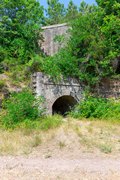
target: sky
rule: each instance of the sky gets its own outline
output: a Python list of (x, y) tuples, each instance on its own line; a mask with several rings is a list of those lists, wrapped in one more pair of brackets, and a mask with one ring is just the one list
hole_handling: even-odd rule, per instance
[[(46, 9), (47, 5), (47, 0), (39, 0), (41, 5), (43, 5)], [(68, 6), (69, 0), (59, 0), (59, 2), (63, 3), (65, 6), (66, 8), (67, 4)], [(95, 3), (95, 0), (84, 0), (86, 3), (90, 4)], [(81, 1), (83, 0), (74, 0), (73, 0), (74, 4), (78, 5), (79, 6)]]

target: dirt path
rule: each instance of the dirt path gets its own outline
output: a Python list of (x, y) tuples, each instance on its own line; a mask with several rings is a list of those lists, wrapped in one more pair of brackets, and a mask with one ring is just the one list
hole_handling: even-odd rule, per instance
[[(120, 126), (112, 124), (101, 122), (91, 122), (75, 121), (71, 121), (56, 129), (52, 129), (46, 132), (42, 133), (38, 131), (33, 132), (21, 131), (6, 132), (2, 131), (0, 135), (0, 152), (5, 155), (0, 157), (0, 180), (65, 180), (120, 180)], [(7, 154), (12, 154), (11, 156)]]
[(120, 180), (120, 159), (115, 158), (99, 157), (91, 157), (85, 156), (78, 159), (64, 159), (62, 156), (61, 159), (51, 157), (46, 159), (38, 157), (22, 157), (18, 156), (14, 157), (10, 156), (3, 156), (5, 157), (0, 157), (0, 179), (3, 180), (48, 180), (61, 179), (65, 179), (74, 180), (72, 179), (79, 180)]

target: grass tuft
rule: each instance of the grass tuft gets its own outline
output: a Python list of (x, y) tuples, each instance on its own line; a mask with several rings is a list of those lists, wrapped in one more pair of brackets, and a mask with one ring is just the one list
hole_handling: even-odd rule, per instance
[(60, 149), (63, 149), (66, 145), (64, 141), (60, 141), (59, 144)]
[(99, 147), (101, 151), (102, 152), (106, 154), (108, 154), (112, 152), (112, 147), (108, 144), (101, 144)]

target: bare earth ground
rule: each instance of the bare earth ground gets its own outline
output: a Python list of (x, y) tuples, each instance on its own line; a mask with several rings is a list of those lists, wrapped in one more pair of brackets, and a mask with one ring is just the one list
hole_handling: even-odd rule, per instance
[[(111, 124), (107, 125), (99, 123), (83, 122), (77, 122), (73, 123), (70, 123), (59, 128), (55, 130), (51, 130), (42, 134), (37, 133), (37, 138), (33, 139), (36, 135), (34, 131), (32, 135), (27, 132), (11, 132), (9, 135), (2, 132), (0, 139), (4, 139), (4, 144), (1, 143), (0, 152), (1, 153), (0, 160), (0, 179), (3, 180), (60, 180), (58, 179), (65, 180), (120, 180), (120, 126)], [(40, 141), (38, 137), (41, 137), (41, 141)], [(9, 145), (11, 145), (12, 149), (10, 149)], [(10, 142), (11, 144), (7, 143)]]
[(39, 180), (46, 179), (69, 179), (74, 180), (72, 179), (89, 180), (119, 180), (120, 178), (120, 159), (105, 158), (95, 157), (87, 156), (89, 157), (84, 157), (84, 156), (78, 159), (66, 159), (63, 157), (59, 158), (61, 159), (55, 158), (46, 159), (38, 158), (34, 158), (28, 157), (30, 158), (22, 157), (12, 157), (8, 156), (10, 157), (1, 157), (0, 160), (0, 172), (1, 180), (26, 180), (30, 179), (32, 180), (36, 180), (41, 179)]

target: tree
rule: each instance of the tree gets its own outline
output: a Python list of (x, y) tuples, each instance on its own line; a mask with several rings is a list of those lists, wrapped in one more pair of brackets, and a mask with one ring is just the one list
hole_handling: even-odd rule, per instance
[(64, 4), (62, 4), (58, 1), (60, 0), (47, 0), (48, 8), (46, 11), (47, 18), (46, 19), (46, 24), (49, 25), (58, 24), (63, 22), (64, 21), (65, 13), (65, 9)]
[(95, 5), (91, 5), (87, 4), (84, 0), (80, 3), (79, 11), (81, 14), (90, 13), (94, 11), (96, 11), (96, 6)]
[(114, 14), (114, 9), (111, 13), (107, 14), (105, 9), (100, 6), (94, 7), (96, 6), (89, 6), (85, 4), (81, 4), (80, 8), (81, 10), (79, 14), (75, 20), (71, 22), (70, 34), (70, 38), (65, 48), (60, 50), (60, 52), (50, 59), (50, 63), (47, 60), (47, 64), (52, 65), (49, 69), (50, 73), (52, 73), (52, 68), (53, 64), (57, 67), (58, 73), (66, 76), (70, 76), (78, 78), (89, 86), (92, 86), (100, 82), (102, 78), (107, 77), (111, 77), (109, 76), (116, 74), (113, 67), (113, 63), (116, 59), (120, 59), (120, 23), (119, 12)]
[(0, 61), (5, 60), (13, 61), (13, 63), (24, 63), (29, 61), (34, 54), (39, 53), (38, 40), (38, 38), (41, 38), (40, 32), (40, 28), (43, 20), (43, 10), (42, 6), (40, 6), (39, 2), (35, 0), (7, 0), (1, 0), (0, 7), (0, 45), (1, 59)]
[(84, 1), (83, 0), (80, 4), (79, 11), (82, 13), (86, 12), (88, 9), (89, 5)]
[(103, 11), (104, 17), (102, 22), (101, 29), (102, 32), (106, 38), (106, 43), (107, 41), (110, 52), (109, 58), (112, 60), (113, 60), (113, 64), (115, 69), (114, 70), (118, 73), (120, 73), (120, 45), (119, 47), (120, 41), (120, 1), (118, 0), (107, 0), (105, 1), (101, 0), (97, 0), (98, 5), (101, 11)]
[(103, 8), (107, 15), (111, 14), (118, 15), (120, 16), (120, 1), (118, 0), (96, 0), (96, 2), (97, 2), (99, 7)]
[(120, 54), (120, 49), (119, 45), (120, 39), (119, 40), (120, 34), (120, 20), (118, 15), (114, 15), (114, 10), (108, 15), (105, 11), (105, 9), (98, 6), (97, 8), (89, 8), (93, 10), (91, 11), (86, 11), (86, 13), (84, 13), (80, 14), (79, 18), (72, 24), (71, 38), (69, 44), (70, 44), (71, 52), (72, 56), (73, 56), (77, 59), (79, 68), (80, 70), (79, 74), (81, 79), (83, 78), (83, 80), (91, 84), (94, 83), (98, 82), (104, 77), (114, 74), (112, 63)]
[(66, 13), (66, 20), (69, 21), (73, 20), (77, 17), (78, 13), (78, 9), (76, 5), (74, 4), (72, 0), (70, 0), (69, 5), (68, 3), (68, 7)]

